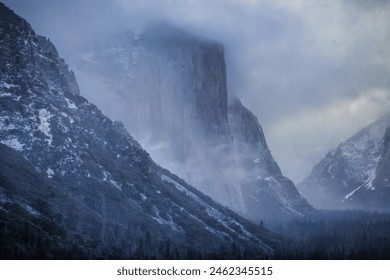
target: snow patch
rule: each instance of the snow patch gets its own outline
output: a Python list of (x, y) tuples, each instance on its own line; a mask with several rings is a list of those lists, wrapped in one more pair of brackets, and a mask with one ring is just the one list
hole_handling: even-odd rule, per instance
[(9, 139), (3, 140), (0, 141), (1, 143), (7, 145), (9, 147), (18, 151), (22, 151), (24, 145), (20, 143), (18, 139), (15, 137)]
[(78, 108), (73, 102), (66, 98), (65, 99), (66, 101), (69, 109), (78, 109)]
[(54, 61), (54, 60), (48, 57), (38, 53), (37, 56), (43, 59), (50, 61)]
[(351, 198), (356, 192), (362, 188), (365, 188), (369, 190), (375, 190), (375, 186), (374, 188), (372, 184), (376, 176), (376, 168), (367, 172), (368, 173), (368, 177), (365, 182), (358, 187), (354, 190), (345, 196), (342, 200), (342, 202)]
[(62, 112), (61, 115), (69, 120), (69, 121), (72, 125), (74, 122), (73, 118), (66, 114), (67, 113)]
[(103, 171), (103, 181), (107, 181), (111, 183), (111, 185), (112, 185), (118, 189), (120, 190), (122, 189), (122, 185), (117, 182), (116, 181), (112, 179), (112, 175), (108, 172), (107, 171)]
[(328, 169), (327, 173), (331, 175), (332, 178), (334, 178), (334, 176), (332, 172), (333, 165), (331, 163), (328, 168)]
[(48, 178), (53, 178), (54, 174), (54, 172), (49, 166), (46, 171), (46, 172), (48, 176)]
[(193, 193), (191, 192), (183, 186), (170, 178), (168, 176), (162, 175), (161, 174), (161, 178), (164, 182), (165, 181), (174, 185), (176, 189), (180, 191), (185, 193), (185, 194), (193, 199), (198, 202), (206, 205), (206, 203), (201, 199)]
[(12, 97), (12, 94), (10, 93), (0, 93), (0, 97)]
[(40, 215), (40, 213), (29, 205), (27, 204), (19, 204), (32, 215), (36, 217)]
[(38, 127), (38, 129), (42, 131), (48, 139), (47, 140), (49, 145), (51, 146), (53, 137), (51, 133), (50, 126), (50, 120), (53, 115), (48, 111), (45, 109), (40, 109), (39, 112), (40, 123)]
[(353, 191), (346, 195), (342, 200), (343, 203), (344, 201), (350, 199), (353, 194), (357, 191), (362, 188), (364, 184), (361, 185)]
[[(184, 192), (193, 199), (205, 207), (207, 214), (211, 217), (213, 217), (227, 229), (228, 231), (237, 233), (241, 239), (247, 239), (251, 238), (256, 240), (264, 249), (268, 251), (272, 251), (273, 249), (266, 245), (261, 240), (254, 236), (245, 229), (242, 225), (238, 223), (233, 219), (226, 216), (216, 209), (212, 207), (207, 203), (183, 186), (177, 182), (165, 175), (161, 175), (161, 179), (174, 185), (177, 190)], [(232, 224), (236, 227), (238, 226), (240, 230), (239, 232), (232, 228)], [(211, 228), (205, 224), (207, 230), (211, 231)], [(194, 218), (200, 221), (200, 219), (194, 216)], [(201, 221), (203, 224), (205, 222)]]
[(15, 88), (19, 88), (19, 86), (14, 84), (10, 84), (5, 82), (2, 84), (2, 88), (3, 87), (7, 89)]
[(118, 183), (115, 181), (111, 179), (108, 181), (115, 187), (120, 190), (122, 189), (122, 186)]
[(153, 206), (153, 209), (154, 215), (149, 215), (150, 217), (158, 223), (162, 225), (166, 225), (173, 229), (177, 231), (183, 231), (182, 228), (175, 224), (170, 214), (167, 214), (167, 219), (162, 218), (158, 209), (156, 206)]
[(103, 181), (107, 181), (109, 178), (110, 176), (111, 178), (111, 174), (106, 171), (103, 171)]

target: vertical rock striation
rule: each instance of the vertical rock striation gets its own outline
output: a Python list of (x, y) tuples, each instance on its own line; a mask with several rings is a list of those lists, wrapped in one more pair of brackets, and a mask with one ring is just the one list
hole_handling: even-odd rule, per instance
[[(227, 79), (223, 48), (219, 43), (194, 36), (183, 31), (167, 25), (150, 26), (142, 32), (127, 32), (107, 42), (101, 47), (88, 54), (84, 54), (79, 64), (79, 72), (86, 95), (100, 105), (106, 113), (115, 119), (123, 121), (126, 127), (141, 143), (158, 163), (184, 178), (193, 185), (219, 202), (256, 222), (262, 219), (286, 218), (304, 214), (312, 209), (306, 201), (300, 196), (292, 182), (283, 176), (267, 147), (263, 133), (256, 117), (251, 113), (237, 100), (228, 105)], [(99, 94), (98, 88), (111, 89), (111, 95)]]

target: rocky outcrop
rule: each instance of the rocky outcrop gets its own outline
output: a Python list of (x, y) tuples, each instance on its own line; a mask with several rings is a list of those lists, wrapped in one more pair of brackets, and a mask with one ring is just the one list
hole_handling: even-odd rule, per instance
[[(296, 190), (294, 184), (282, 176), (279, 168), (268, 150), (264, 136), (256, 117), (237, 100), (228, 106), (228, 98), (225, 61), (223, 47), (218, 43), (191, 35), (181, 30), (165, 25), (150, 27), (141, 32), (130, 32), (117, 36), (100, 48), (88, 54), (84, 54), (79, 64), (79, 70), (87, 96), (95, 99), (104, 111), (112, 117), (123, 121), (126, 127), (147, 150), (157, 162), (180, 176), (214, 199), (253, 221), (281, 219), (302, 215), (312, 209)], [(95, 88), (109, 88), (113, 93), (109, 96)], [(267, 195), (263, 196), (263, 187)]]
[(274, 160), (267, 146), (265, 139), (264, 134), (256, 116), (243, 106), (240, 101), (236, 99), (229, 105), (229, 123), (234, 145), (233, 152), (235, 155), (237, 163), (244, 171), (238, 180), (241, 186), (243, 199), (246, 209), (246, 214), (249, 219), (254, 220), (264, 217), (263, 219), (268, 220), (266, 217), (271, 217), (277, 220), (282, 220), (288, 217), (296, 217), (314, 211), (311, 207), (299, 193), (292, 181), (283, 176), (277, 164)]
[(312, 204), (320, 208), (333, 209), (357, 209), (383, 211), (390, 211), (388, 202), (390, 201), (389, 180), (388, 135), (388, 128), (390, 125), (390, 114), (387, 114), (369, 126), (363, 129), (349, 139), (342, 143), (335, 149), (328, 153), (325, 158), (318, 163), (313, 169), (311, 173), (299, 186), (300, 191)]

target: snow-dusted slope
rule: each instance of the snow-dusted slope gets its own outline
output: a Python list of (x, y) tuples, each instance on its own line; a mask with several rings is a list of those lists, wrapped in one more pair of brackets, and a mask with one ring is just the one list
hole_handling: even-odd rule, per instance
[[(248, 257), (261, 258), (274, 256), (280, 247), (282, 240), (266, 230), (258, 227), (218, 204), (174, 175), (155, 164), (149, 156), (119, 122), (113, 122), (101, 113), (96, 107), (80, 96), (76, 80), (49, 40), (34, 33), (29, 24), (0, 3), (0, 143), (1, 158), (0, 181), (0, 224), (9, 230), (1, 231), (1, 241), (14, 246), (2, 246), (2, 256), (52, 258), (126, 258), (139, 257), (154, 258), (227, 257), (235, 258)], [(41, 255), (43, 249), (54, 254)], [(232, 246), (239, 249), (233, 253), (229, 251)]]
[(390, 112), (369, 126), (368, 126), (327, 154), (325, 158), (315, 166), (309, 177), (305, 179), (299, 187), (304, 196), (315, 205), (322, 208), (357, 208), (369, 210), (390, 210), (390, 186), (388, 182), (390, 175), (390, 169), (385, 170), (388, 165), (388, 147), (386, 146), (388, 135), (386, 131), (390, 125)]
[[(171, 26), (161, 24), (157, 26), (151, 26), (140, 32), (127, 32), (105, 42), (103, 46), (83, 56), (79, 64), (79, 73), (86, 96), (94, 99), (97, 104), (113, 118), (123, 121), (126, 127), (147, 150), (158, 163), (179, 175), (194, 186), (214, 199), (253, 221), (283, 219), (303, 215), (313, 208), (301, 197), (292, 182), (283, 176), (268, 150), (263, 133), (256, 117), (245, 108), (238, 100), (233, 100), (229, 105), (224, 54), (223, 48), (219, 43), (192, 35)], [(106, 91), (100, 89), (110, 89), (110, 94), (106, 95)], [(251, 149), (243, 151), (244, 146)], [(251, 166), (256, 160), (256, 167)]]

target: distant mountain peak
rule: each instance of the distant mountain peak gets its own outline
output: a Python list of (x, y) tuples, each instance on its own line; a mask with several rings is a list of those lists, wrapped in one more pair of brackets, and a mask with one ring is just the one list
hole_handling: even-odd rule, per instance
[[(390, 199), (390, 194), (384, 189), (390, 173), (383, 171), (383, 166), (387, 166), (386, 149), (387, 132), (390, 125), (390, 113), (388, 113), (370, 125), (364, 128), (330, 152), (313, 169), (311, 173), (298, 187), (306, 198), (314, 205), (323, 208), (355, 208), (367, 210), (389, 211), (388, 202)], [(379, 172), (380, 166), (382, 166), (381, 172)]]

